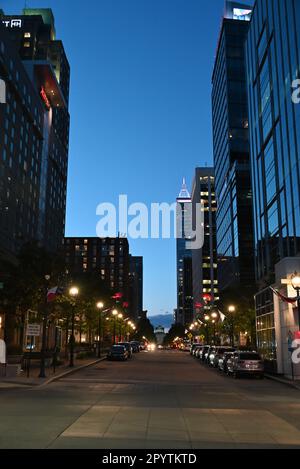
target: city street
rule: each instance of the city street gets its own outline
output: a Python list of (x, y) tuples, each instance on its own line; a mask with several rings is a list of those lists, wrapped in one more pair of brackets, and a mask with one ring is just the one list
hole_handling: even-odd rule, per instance
[(189, 354), (175, 351), (163, 351), (151, 353), (143, 352), (134, 356), (133, 360), (125, 363), (105, 361), (42, 388), (28, 389), (0, 390), (0, 448), (107, 448), (149, 449), (238, 448), (271, 448), (300, 447), (300, 391), (267, 379), (263, 381), (243, 379), (236, 381), (204, 366), (194, 359)]

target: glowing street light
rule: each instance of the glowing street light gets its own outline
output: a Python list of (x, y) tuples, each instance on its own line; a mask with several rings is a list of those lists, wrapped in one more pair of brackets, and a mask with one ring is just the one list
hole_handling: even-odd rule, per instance
[(75, 286), (74, 286), (70, 288), (69, 292), (70, 296), (74, 299), (72, 310), (72, 325), (70, 341), (70, 358), (69, 367), (74, 367), (74, 355), (75, 335), (75, 300), (79, 294), (79, 289)]

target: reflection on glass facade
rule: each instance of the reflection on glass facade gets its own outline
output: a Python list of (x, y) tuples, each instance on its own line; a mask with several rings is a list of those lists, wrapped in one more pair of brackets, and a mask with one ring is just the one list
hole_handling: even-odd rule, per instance
[(276, 372), (277, 370), (276, 337), (274, 315), (274, 309), (273, 294), (271, 289), (267, 288), (258, 294), (255, 299), (256, 313), (257, 345), (260, 352), (265, 362), (266, 369), (270, 372)]
[(240, 9), (241, 5), (234, 2), (227, 2), (226, 17), (223, 21), (212, 80), (212, 101), (213, 123), (214, 155), (216, 193), (218, 208), (216, 220), (217, 232), (217, 243), (219, 287), (221, 291), (227, 288), (241, 285), (253, 287), (254, 279), (254, 266), (249, 255), (253, 249), (252, 218), (252, 198), (249, 157), (249, 132), (245, 62), (245, 52), (244, 45), (248, 32), (251, 7), (243, 6), (248, 13), (234, 20), (234, 9)]
[(300, 254), (300, 213), (299, 198), (300, 188), (299, 184), (300, 174), (300, 105), (292, 102), (292, 81), (300, 77), (300, 0), (258, 0), (255, 6), (246, 46), (248, 78), (249, 121), (252, 173), (254, 200), (254, 225), (256, 260), (256, 275), (261, 289), (274, 281), (274, 267), (277, 262), (285, 257), (292, 257)]
[(177, 241), (177, 299), (176, 322), (185, 325), (187, 325), (191, 323), (193, 319), (193, 286), (192, 263), (192, 251), (186, 248), (186, 241), (191, 238), (192, 219), (191, 198), (186, 186), (185, 180), (184, 179), (181, 191), (177, 199), (176, 220), (177, 225), (176, 229)]

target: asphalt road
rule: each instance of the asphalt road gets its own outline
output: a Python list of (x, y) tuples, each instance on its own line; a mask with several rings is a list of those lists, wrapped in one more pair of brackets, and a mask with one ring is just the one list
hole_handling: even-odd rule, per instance
[(83, 370), (43, 388), (6, 390), (0, 390), (0, 448), (84, 448), (173, 449), (218, 448), (300, 448), (300, 391), (270, 380), (241, 379), (236, 381), (202, 365), (188, 354), (174, 351), (164, 351), (152, 353), (140, 353), (127, 363), (112, 362), (102, 362), (94, 367)]

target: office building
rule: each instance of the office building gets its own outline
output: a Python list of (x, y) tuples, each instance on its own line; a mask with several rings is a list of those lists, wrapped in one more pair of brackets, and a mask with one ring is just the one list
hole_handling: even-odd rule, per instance
[(215, 187), (218, 210), (216, 218), (219, 289), (222, 292), (242, 287), (253, 288), (254, 284), (253, 239), (252, 218), (252, 197), (249, 154), (249, 123), (248, 118), (245, 55), (244, 46), (249, 27), (251, 15), (251, 7), (235, 2), (226, 2), (226, 11), (223, 20), (218, 45), (212, 80), (212, 99)]
[(1, 105), (0, 114), (2, 123), (0, 136), (1, 170), (1, 215), (0, 231), (1, 249), (9, 256), (14, 256), (25, 241), (36, 240), (49, 250), (55, 251), (62, 245), (65, 227), (66, 192), (69, 142), (69, 113), (68, 109), (69, 95), (70, 69), (62, 42), (56, 39), (54, 19), (51, 9), (25, 9), (22, 15), (7, 16), (2, 13), (0, 17), (1, 29), (0, 68), (1, 78), (5, 80), (7, 91), (7, 103)]
[[(191, 197), (193, 209), (193, 217), (196, 221), (196, 214), (197, 210), (201, 210), (203, 214), (203, 220), (197, 229), (203, 231), (202, 233), (197, 233), (198, 238), (204, 235), (204, 240), (203, 247), (192, 250), (193, 293), (194, 303), (194, 319), (198, 317), (205, 310), (199, 305), (204, 304), (203, 299), (203, 295), (208, 294), (210, 295), (213, 303), (219, 300), (217, 265), (216, 234), (216, 217), (217, 207), (215, 193), (215, 185), (214, 168), (205, 167), (203, 168), (196, 168)], [(196, 225), (192, 226), (196, 231)]]
[(190, 240), (192, 224), (192, 209), (191, 198), (186, 185), (185, 180), (184, 179), (181, 190), (177, 200), (176, 208), (177, 262), (177, 299), (176, 322), (183, 325), (189, 325), (193, 319), (193, 288), (192, 265), (192, 253), (191, 249), (188, 249), (187, 244)]
[(122, 293), (124, 302), (129, 302), (129, 244), (127, 238), (105, 238), (89, 237), (85, 238), (79, 237), (66, 237), (64, 241), (64, 251), (67, 268), (71, 277), (86, 273), (99, 275), (99, 282), (107, 291), (111, 291), (112, 295), (116, 293)]
[[(287, 296), (294, 297), (295, 293), (289, 283), (294, 270), (300, 271), (300, 105), (292, 101), (293, 81), (300, 78), (300, 0), (275, 0), (263, 1), (259, 0), (255, 3), (246, 46), (248, 85), (249, 122), (253, 194), (255, 267), (258, 290), (256, 297), (256, 303), (258, 346), (265, 359), (269, 370), (291, 375), (291, 359), (289, 351), (289, 341), (299, 329), (297, 308), (281, 301), (268, 286), (272, 285)], [(296, 366), (293, 373), (300, 375), (300, 370)]]
[(130, 306), (129, 313), (132, 319), (138, 320), (142, 317), (143, 313), (143, 257), (130, 255), (129, 262), (129, 292)]

